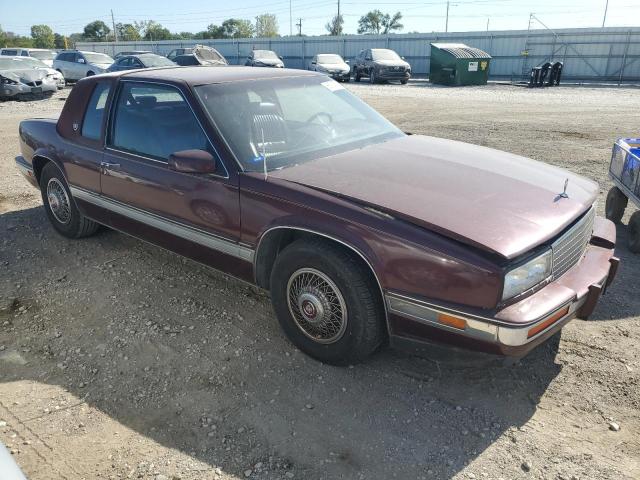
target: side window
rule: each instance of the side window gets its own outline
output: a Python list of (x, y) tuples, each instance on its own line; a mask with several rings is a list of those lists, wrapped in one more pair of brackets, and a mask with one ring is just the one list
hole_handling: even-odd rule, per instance
[(29, 56), (29, 52), (25, 50), (23, 50), (21, 54), (21, 56), (29, 57), (27, 56)]
[(106, 102), (110, 88), (110, 84), (105, 82), (97, 83), (97, 84), (88, 103), (82, 126), (81, 135), (84, 137), (94, 140), (99, 140), (101, 135), (101, 129), (105, 111)]
[(177, 56), (177, 52), (176, 50), (172, 50), (167, 56), (168, 59), (172, 60)]
[(18, 52), (16, 51), (18, 50), (3, 50), (2, 53), (2, 55), (11, 56), (16, 56)]
[(131, 65), (132, 67), (137, 68), (143, 68), (143, 66), (141, 62), (137, 59), (136, 58), (132, 58), (130, 59)]
[[(174, 152), (191, 149), (207, 150), (215, 156), (215, 153), (186, 100), (178, 90), (170, 86), (129, 82), (123, 82), (117, 101), (110, 144), (115, 148), (165, 161)], [(219, 168), (224, 169), (218, 162)]]
[(130, 66), (131, 62), (131, 58), (129, 57), (125, 57), (118, 62), (118, 66), (125, 67)]

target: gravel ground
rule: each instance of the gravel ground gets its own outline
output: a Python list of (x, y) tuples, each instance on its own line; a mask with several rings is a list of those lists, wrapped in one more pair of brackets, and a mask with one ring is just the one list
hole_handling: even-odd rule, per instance
[[(640, 338), (639, 258), (625, 247), (625, 226), (618, 227), (622, 270), (590, 321), (573, 321), (556, 338), (513, 366), (481, 366), (414, 358), (385, 349), (366, 363), (348, 368), (325, 367), (295, 350), (281, 334), (265, 294), (231, 278), (124, 235), (106, 230), (89, 239), (73, 242), (56, 235), (45, 219), (38, 193), (19, 176), (12, 161), (18, 151), (17, 126), (26, 117), (58, 115), (68, 89), (45, 101), (0, 103), (0, 437), (30, 479), (150, 478), (155, 480), (239, 478), (274, 479), (386, 478), (419, 479), (462, 478), (640, 479), (640, 415), (638, 346)], [(611, 144), (616, 137), (637, 134), (640, 90), (566, 87), (538, 90), (501, 86), (448, 89), (415, 84), (406, 87), (358, 85), (347, 86), (407, 131), (457, 139), (514, 152), (571, 169), (598, 181), (601, 187), (600, 212), (609, 183), (606, 174)]]

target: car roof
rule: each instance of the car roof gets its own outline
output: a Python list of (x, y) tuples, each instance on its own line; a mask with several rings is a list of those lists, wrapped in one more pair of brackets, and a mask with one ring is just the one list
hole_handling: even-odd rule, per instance
[(116, 74), (129, 79), (158, 81), (162, 80), (183, 82), (192, 86), (215, 83), (221, 83), (250, 80), (318, 76), (324, 75), (311, 71), (292, 69), (276, 69), (239, 66), (169, 66), (135, 71), (126, 71)]

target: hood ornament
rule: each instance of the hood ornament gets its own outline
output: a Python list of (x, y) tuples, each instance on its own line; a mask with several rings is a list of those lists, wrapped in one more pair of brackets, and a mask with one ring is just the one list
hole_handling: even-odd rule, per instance
[(564, 183), (564, 187), (563, 192), (558, 195), (561, 198), (569, 198), (569, 196), (567, 193), (567, 188), (569, 180), (570, 179), (566, 178)]

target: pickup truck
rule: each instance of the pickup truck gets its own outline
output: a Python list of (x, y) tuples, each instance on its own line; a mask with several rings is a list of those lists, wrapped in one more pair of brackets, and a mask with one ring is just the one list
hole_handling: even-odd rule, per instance
[(174, 67), (110, 73), (82, 79), (71, 92), (58, 120), (36, 119), (22, 121), (19, 128), (21, 152), (16, 165), (42, 194), (45, 213), (56, 231), (72, 240), (94, 234), (101, 224), (145, 240), (252, 283), (269, 292), (276, 315), (287, 336), (298, 348), (321, 361), (341, 365), (362, 360), (384, 344), (425, 352), (438, 342), (485, 353), (521, 357), (559, 331), (570, 319), (588, 317), (617, 272), (614, 223), (594, 215), (598, 186), (589, 180), (566, 171), (505, 152), (449, 140), (404, 133), (334, 80), (313, 71), (227, 67)]

